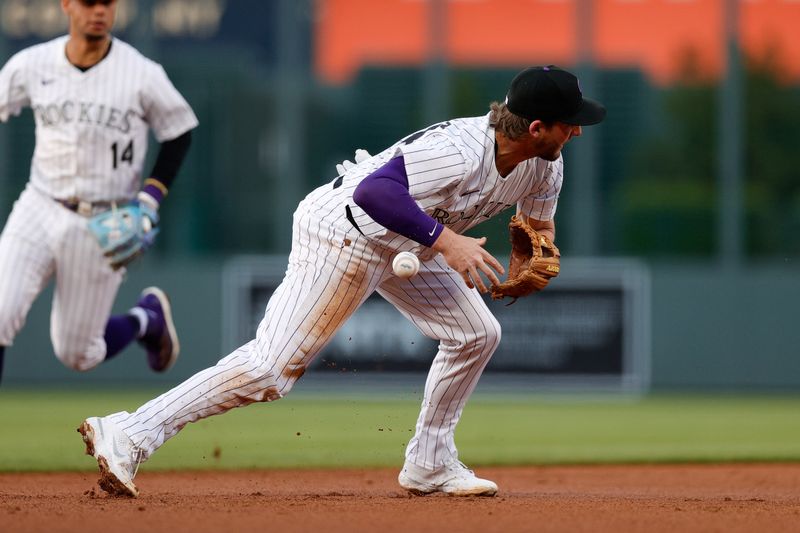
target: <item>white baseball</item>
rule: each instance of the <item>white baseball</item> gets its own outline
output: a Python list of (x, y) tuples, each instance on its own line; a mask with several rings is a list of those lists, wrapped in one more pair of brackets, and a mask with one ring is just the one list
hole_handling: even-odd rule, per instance
[(410, 252), (400, 252), (394, 257), (392, 265), (394, 274), (401, 278), (409, 278), (418, 273), (420, 267), (420, 263), (417, 256)]

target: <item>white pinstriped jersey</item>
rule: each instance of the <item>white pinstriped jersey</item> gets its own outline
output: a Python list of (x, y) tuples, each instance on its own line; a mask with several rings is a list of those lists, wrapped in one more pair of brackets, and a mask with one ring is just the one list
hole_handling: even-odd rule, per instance
[(501, 177), (495, 166), (495, 129), (489, 126), (488, 114), (484, 116), (456, 119), (437, 124), (409, 136), (387, 149), (353, 168), (344, 175), (339, 186), (335, 188), (328, 184), (318, 188), (309, 195), (314, 204), (324, 209), (344, 204), (349, 205), (355, 221), (366, 236), (392, 249), (415, 251), (424, 261), (434, 255), (433, 251), (381, 226), (353, 202), (352, 195), (361, 180), (394, 157), (403, 155), (411, 195), (424, 212), (457, 233), (462, 233), (508, 208), (516, 206), (520, 212), (537, 220), (546, 221), (553, 219), (563, 178), (563, 157), (551, 162), (536, 157), (522, 162), (506, 177)]
[(134, 197), (140, 187), (150, 127), (159, 143), (173, 139), (197, 126), (198, 121), (190, 106), (175, 88), (160, 65), (145, 57), (127, 43), (114, 38), (108, 56), (84, 73), (68, 62), (65, 51), (68, 35), (25, 49), (14, 55), (0, 71), (0, 120), (5, 121), (12, 115), (18, 115), (23, 107), (30, 106), (34, 112), (36, 127), (36, 145), (31, 166), (30, 183), (43, 193), (58, 199), (75, 198), (88, 201), (126, 200)]
[[(255, 402), (278, 400), (289, 393), (314, 359), (374, 291), (393, 305), (426, 336), (440, 341), (428, 375), (415, 432), (406, 449), (406, 467), (434, 471), (459, 459), (453, 434), (464, 407), (501, 337), (501, 328), (478, 290), (468, 288), (461, 276), (438, 254), (378, 225), (351, 201), (354, 189), (368, 175), (400, 153), (404, 157), (411, 195), (424, 211), (459, 234), (507, 208), (517, 206), (522, 212), (541, 220), (552, 220), (562, 180), (562, 160), (549, 162), (535, 158), (521, 163), (506, 178), (500, 177), (495, 167), (495, 136), (486, 116), (448, 121), (417, 132), (310, 193), (294, 211), (292, 245), (285, 276), (269, 300), (254, 340), (132, 413), (120, 412), (108, 416), (147, 458), (188, 423)], [(392, 273), (391, 265), (395, 250), (416, 248), (424, 261), (415, 277), (401, 278)], [(365, 237), (358, 234), (348, 220), (346, 206)]]

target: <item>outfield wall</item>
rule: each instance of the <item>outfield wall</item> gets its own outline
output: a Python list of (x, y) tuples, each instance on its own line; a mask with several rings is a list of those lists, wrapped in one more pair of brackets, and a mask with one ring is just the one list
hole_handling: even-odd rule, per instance
[[(800, 281), (791, 263), (755, 265), (739, 272), (719, 270), (710, 264), (649, 265), (651, 285), (650, 332), (650, 384), (653, 391), (679, 389), (706, 390), (800, 390), (800, 328), (797, 324), (797, 303), (800, 299)], [(49, 304), (53, 290), (48, 290), (35, 302), (25, 327), (14, 346), (7, 350), (4, 384), (44, 383), (93, 384), (155, 383), (172, 384), (213, 363), (224, 353), (222, 274), (225, 262), (221, 259), (166, 261), (153, 257), (134, 267), (122, 288), (114, 312), (122, 312), (133, 303), (142, 287), (157, 284), (168, 290), (172, 298), (183, 349), (181, 358), (173, 369), (165, 375), (154, 375), (148, 371), (141, 350), (130, 348), (113, 361), (85, 374), (64, 369), (54, 357), (49, 339)]]

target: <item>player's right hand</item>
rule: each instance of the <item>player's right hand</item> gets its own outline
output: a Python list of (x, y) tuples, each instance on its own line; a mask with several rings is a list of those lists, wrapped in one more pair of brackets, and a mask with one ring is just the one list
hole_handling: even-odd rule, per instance
[(484, 282), (481, 273), (487, 278), (492, 285), (499, 285), (500, 281), (495, 273), (504, 274), (505, 270), (498, 260), (485, 250), (486, 237), (475, 238), (458, 234), (446, 227), (433, 245), (433, 249), (441, 253), (450, 267), (460, 274), (469, 288), (477, 288), (481, 293), (485, 293), (489, 290)]

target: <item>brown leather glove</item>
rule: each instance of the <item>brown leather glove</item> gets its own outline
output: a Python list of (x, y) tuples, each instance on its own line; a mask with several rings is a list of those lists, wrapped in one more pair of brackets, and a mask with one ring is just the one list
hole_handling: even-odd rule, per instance
[(509, 226), (512, 248), (507, 280), (499, 285), (492, 285), (491, 290), (492, 299), (501, 299), (506, 296), (513, 297), (512, 304), (518, 298), (544, 289), (552, 278), (556, 277), (560, 271), (560, 251), (549, 238), (533, 229), (522, 217), (512, 216)]

